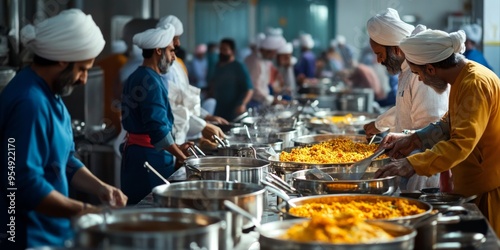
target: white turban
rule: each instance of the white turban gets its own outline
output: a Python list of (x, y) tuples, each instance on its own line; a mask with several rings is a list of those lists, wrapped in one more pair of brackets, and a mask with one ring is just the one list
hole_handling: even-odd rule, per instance
[(303, 34), (301, 35), (300, 35), (299, 39), (301, 47), (304, 47), (308, 49), (312, 49), (314, 46), (314, 41), (311, 35), (309, 34)]
[(463, 26), (459, 28), (464, 31), (466, 35), (466, 38), (476, 43), (477, 44), (481, 42), (482, 34), (482, 27), (476, 24), (472, 24), (470, 25), (463, 25)]
[(286, 41), (282, 35), (282, 29), (278, 28), (275, 29), (269, 28), (267, 34), (267, 36), (263, 39), (258, 47), (269, 50), (277, 50), (279, 49), (286, 44)]
[(367, 30), (371, 39), (377, 43), (381, 45), (388, 46), (398, 46), (400, 41), (404, 38), (408, 37), (414, 29), (414, 26), (406, 23), (401, 20), (397, 11), (391, 8), (387, 8), (385, 12), (377, 14), (371, 18), (367, 22)]
[(162, 28), (149, 29), (143, 32), (134, 35), (133, 39), (133, 43), (142, 49), (147, 49), (164, 48), (168, 46), (172, 41), (175, 34), (175, 30), (173, 26), (169, 24)]
[(95, 58), (101, 53), (105, 45), (105, 41), (99, 28), (92, 19), (91, 15), (87, 15), (77, 8), (63, 11), (59, 14), (53, 17), (46, 19), (35, 26), (31, 25), (26, 25), (20, 32), (22, 43), (35, 54), (41, 57), (51, 60), (69, 62), (82, 61)]
[(286, 43), (285, 45), (280, 48), (277, 52), (277, 54), (292, 54), (293, 52), (293, 45), (290, 43)]
[(464, 31), (460, 30), (457, 32), (448, 33), (440, 30), (431, 30), (429, 29), (414, 36), (402, 40), (399, 46), (404, 53), (407, 60), (418, 65), (423, 65), (429, 63), (434, 63), (442, 61), (446, 59), (454, 53), (463, 53), (465, 50), (464, 42), (466, 37)]
[(180, 19), (173, 15), (168, 15), (170, 16), (163, 17), (160, 19), (156, 26), (158, 28), (163, 27), (168, 24), (171, 24), (175, 29), (175, 36), (181, 36), (183, 33), (183, 25)]
[(111, 44), (111, 52), (114, 54), (121, 54), (126, 52), (128, 48), (124, 40), (113, 40)]

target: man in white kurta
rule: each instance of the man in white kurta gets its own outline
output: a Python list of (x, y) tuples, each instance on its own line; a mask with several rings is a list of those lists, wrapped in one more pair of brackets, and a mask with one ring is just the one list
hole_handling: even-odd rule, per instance
[[(207, 139), (212, 140), (212, 135), (216, 135), (223, 138), (224, 135), (221, 129), (214, 125), (206, 122), (208, 116), (211, 121), (228, 124), (223, 118), (210, 116), (208, 112), (201, 108), (200, 89), (189, 84), (189, 80), (183, 65), (178, 58), (173, 63), (168, 73), (161, 76), (167, 85), (169, 102), (171, 106), (174, 117), (174, 125), (173, 132), (176, 143), (181, 144), (188, 139), (199, 137), (201, 132)], [(175, 16), (170, 15), (160, 19), (156, 27), (161, 27), (169, 24), (173, 25), (175, 29), (174, 46), (179, 48), (180, 44), (179, 38), (183, 33), (183, 26), (181, 21)]]
[[(384, 12), (376, 15), (367, 21), (367, 29), (370, 36), (370, 44), (374, 52), (377, 56), (377, 61), (385, 66), (390, 74), (396, 74), (400, 72), (398, 79), (398, 89), (396, 97), (396, 105), (381, 115), (374, 121), (364, 126), (367, 136), (372, 136), (385, 131), (398, 132), (402, 132), (405, 130), (414, 130), (422, 128), (426, 126), (430, 123), (438, 121), (448, 110), (448, 104), (449, 88), (440, 94), (428, 86), (419, 81), (418, 76), (412, 73), (409, 66), (405, 60), (404, 55), (398, 46), (402, 39), (418, 32), (425, 29), (425, 26), (419, 25), (415, 30), (415, 27), (404, 22), (400, 19), (397, 11), (393, 9), (389, 8)], [(439, 174), (429, 177), (414, 175), (408, 180), (403, 180), (400, 186), (401, 190), (417, 190), (427, 187), (439, 187)]]

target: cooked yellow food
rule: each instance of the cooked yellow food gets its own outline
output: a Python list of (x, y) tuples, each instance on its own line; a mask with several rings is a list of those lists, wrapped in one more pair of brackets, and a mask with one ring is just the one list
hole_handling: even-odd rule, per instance
[(350, 114), (348, 114), (341, 116), (327, 116), (323, 118), (319, 118), (315, 117), (311, 118), (310, 122), (312, 123), (321, 124), (328, 124), (332, 123), (335, 124), (340, 123), (349, 124), (355, 121), (356, 121), (357, 118), (354, 118), (352, 114), (348, 113)]
[(384, 200), (380, 199), (368, 200), (362, 200), (344, 199), (346, 200), (336, 201), (325, 203), (310, 203), (301, 205), (296, 207), (290, 208), (289, 213), (295, 216), (311, 218), (317, 215), (325, 214), (335, 216), (344, 213), (351, 213), (355, 214), (362, 219), (389, 219), (419, 214), (425, 212), (425, 210), (420, 208), (404, 199)]
[(288, 229), (286, 233), (282, 237), (283, 239), (304, 242), (320, 242), (334, 244), (357, 244), (378, 242), (391, 240), (394, 237), (379, 227), (368, 223), (359, 217), (352, 213), (343, 213), (334, 216), (320, 215), (313, 216), (311, 220), (303, 223), (297, 224)]
[[(319, 164), (326, 164), (349, 163), (355, 162), (363, 159), (369, 156), (375, 152), (378, 146), (375, 144), (368, 145), (367, 143), (363, 143), (355, 142), (350, 139), (344, 138), (336, 138), (338, 139), (333, 139), (310, 146), (306, 147), (300, 147), (294, 148), (289, 152), (282, 151), (280, 155), (280, 161), (289, 162), (295, 162)], [(387, 157), (383, 155), (382, 157)]]

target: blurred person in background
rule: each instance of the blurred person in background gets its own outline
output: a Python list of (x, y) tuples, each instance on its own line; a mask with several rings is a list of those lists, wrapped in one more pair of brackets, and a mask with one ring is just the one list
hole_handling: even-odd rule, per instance
[(338, 49), (338, 53), (341, 55), (343, 63), (344, 68), (349, 69), (353, 67), (354, 65), (355, 50), (352, 46), (346, 43), (346, 38), (342, 35), (337, 35), (334, 43)]
[[(389, 73), (394, 75), (399, 73), (398, 88), (398, 93), (395, 106), (379, 116), (376, 121), (366, 124), (364, 128), (368, 138), (385, 131), (398, 132), (423, 128), (430, 123), (438, 121), (448, 110), (448, 103), (449, 87), (440, 93), (421, 82), (418, 76), (412, 73), (411, 69), (405, 59), (405, 55), (399, 46), (399, 42), (403, 39), (426, 29), (423, 25), (414, 26), (406, 23), (401, 20), (397, 11), (389, 7), (383, 12), (376, 15), (367, 21), (367, 30), (370, 37), (370, 44), (373, 51), (376, 54), (378, 62), (385, 66)], [(430, 178), (424, 176), (414, 175), (407, 179), (403, 179), (400, 186), (401, 190), (419, 190), (422, 188), (439, 186), (439, 175), (435, 175)], [(443, 177), (449, 174), (444, 172)]]
[(271, 88), (273, 68), (273, 60), (275, 60), (277, 50), (285, 45), (286, 41), (282, 35), (282, 30), (279, 28), (269, 28), (265, 38), (259, 46), (259, 53), (254, 56), (250, 56), (245, 59), (245, 64), (249, 72), (253, 86), (253, 94), (252, 99), (248, 105), (253, 108), (272, 105), (282, 102), (271, 93)]
[[(168, 73), (161, 75), (168, 89), (168, 97), (174, 118), (173, 134), (177, 144), (182, 144), (188, 139), (196, 139), (203, 135), (206, 139), (215, 141), (212, 137), (215, 135), (221, 138), (226, 137), (220, 128), (210, 122), (221, 124), (228, 124), (228, 121), (220, 117), (211, 115), (209, 112), (201, 108), (201, 92), (200, 88), (190, 85), (186, 69), (181, 59), (175, 58), (170, 70)], [(182, 22), (175, 16), (171, 15), (161, 18), (156, 26), (160, 28), (170, 24), (175, 28), (175, 35), (173, 39), (173, 43), (176, 50), (181, 46), (180, 37), (184, 31)]]
[(466, 35), (466, 39), (465, 44), (466, 50), (463, 55), (468, 59), (475, 61), (483, 65), (489, 69), (493, 70), (484, 57), (481, 51), (478, 50), (477, 46), (479, 46), (482, 40), (482, 29), (480, 25), (476, 24), (467, 24), (469, 25), (464, 25), (459, 28), (464, 31)]
[(119, 190), (101, 181), (76, 157), (70, 115), (61, 97), (70, 95), (74, 88), (87, 83), (88, 71), (92, 68), (95, 59), (104, 48), (105, 42), (101, 31), (90, 16), (77, 9), (70, 9), (32, 25), (27, 25), (20, 30), (23, 45), (34, 54), (33, 63), (21, 69), (0, 94), (0, 137), (1, 143), (0, 167), (1, 173), (0, 226), (1, 230), (0, 249), (22, 249), (46, 246), (57, 248), (65, 247), (65, 242), (73, 237), (70, 218), (85, 213), (99, 211), (96, 207), (68, 197), (70, 186), (80, 191), (97, 196), (106, 206), (123, 207), (127, 202), (127, 197)]
[(293, 45), (290, 43), (286, 43), (286, 45), (281, 48), (277, 51), (277, 67), (278, 75), (277, 80), (275, 86), (275, 93), (282, 96), (284, 100), (294, 100), (297, 93), (297, 89), (296, 84), (294, 72), (294, 59), (292, 55), (293, 53)]
[(210, 92), (216, 100), (217, 104), (215, 111), (215, 115), (220, 116), (229, 121), (231, 121), (239, 115), (247, 111), (247, 103), (248, 105), (253, 93), (253, 88), (250, 77), (245, 65), (235, 60), (236, 45), (233, 39), (226, 38), (220, 41), (219, 58), (219, 62), (215, 70), (214, 75), (210, 83)]
[(206, 55), (207, 61), (207, 74), (206, 78), (207, 82), (210, 82), (211, 78), (212, 78), (217, 64), (219, 59), (219, 53), (218, 49), (219, 47), (218, 43), (217, 43), (212, 42), (207, 44), (207, 51)]
[(297, 82), (300, 84), (304, 83), (307, 79), (311, 79), (316, 77), (316, 57), (312, 50), (315, 44), (313, 39), (310, 34), (301, 34), (299, 37), (299, 41), (301, 52), (300, 57), (294, 67)]

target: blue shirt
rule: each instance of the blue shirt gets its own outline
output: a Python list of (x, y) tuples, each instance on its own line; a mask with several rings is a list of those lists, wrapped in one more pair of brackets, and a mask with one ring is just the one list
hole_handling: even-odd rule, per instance
[(314, 78), (315, 76), (316, 61), (314, 53), (312, 51), (308, 50), (308, 51), (304, 52), (298, 62), (295, 66), (295, 72), (296, 76), (301, 75), (299, 74), (304, 74), (306, 78)]
[[(29, 66), (19, 72), (6, 87), (0, 95), (0, 141), (1, 161), (0, 166), (2, 175), (0, 181), (1, 185), (0, 194), (0, 226), (2, 234), (7, 232), (6, 225), (11, 222), (13, 215), (15, 220), (16, 245), (9, 247), (4, 247), (5, 240), (1, 238), (0, 249), (12, 249), (26, 246), (30, 247), (43, 246), (63, 246), (64, 241), (71, 237), (70, 223), (69, 219), (46, 216), (34, 210), (51, 191), (55, 190), (68, 197), (68, 185), (73, 175), (84, 164), (74, 157), (74, 144), (70, 116), (60, 96), (54, 94), (46, 82), (33, 71)], [(12, 202), (6, 196), (15, 192), (15, 209), (8, 209)], [(8, 175), (12, 175), (15, 179), (8, 180)], [(8, 188), (17, 188), (17, 190), (8, 190)]]
[(171, 133), (174, 119), (168, 99), (168, 91), (161, 77), (157, 72), (150, 68), (145, 66), (140, 66), (132, 73), (123, 87), (122, 108), (122, 123), (123, 127), (127, 132), (135, 134), (147, 134), (151, 139), (151, 143), (159, 150), (165, 148), (174, 143), (173, 137)]
[(471, 49), (464, 52), (464, 56), (468, 59), (479, 63), (491, 70), (493, 71), (492, 67), (490, 66), (486, 60), (483, 55), (479, 50), (475, 49)]

